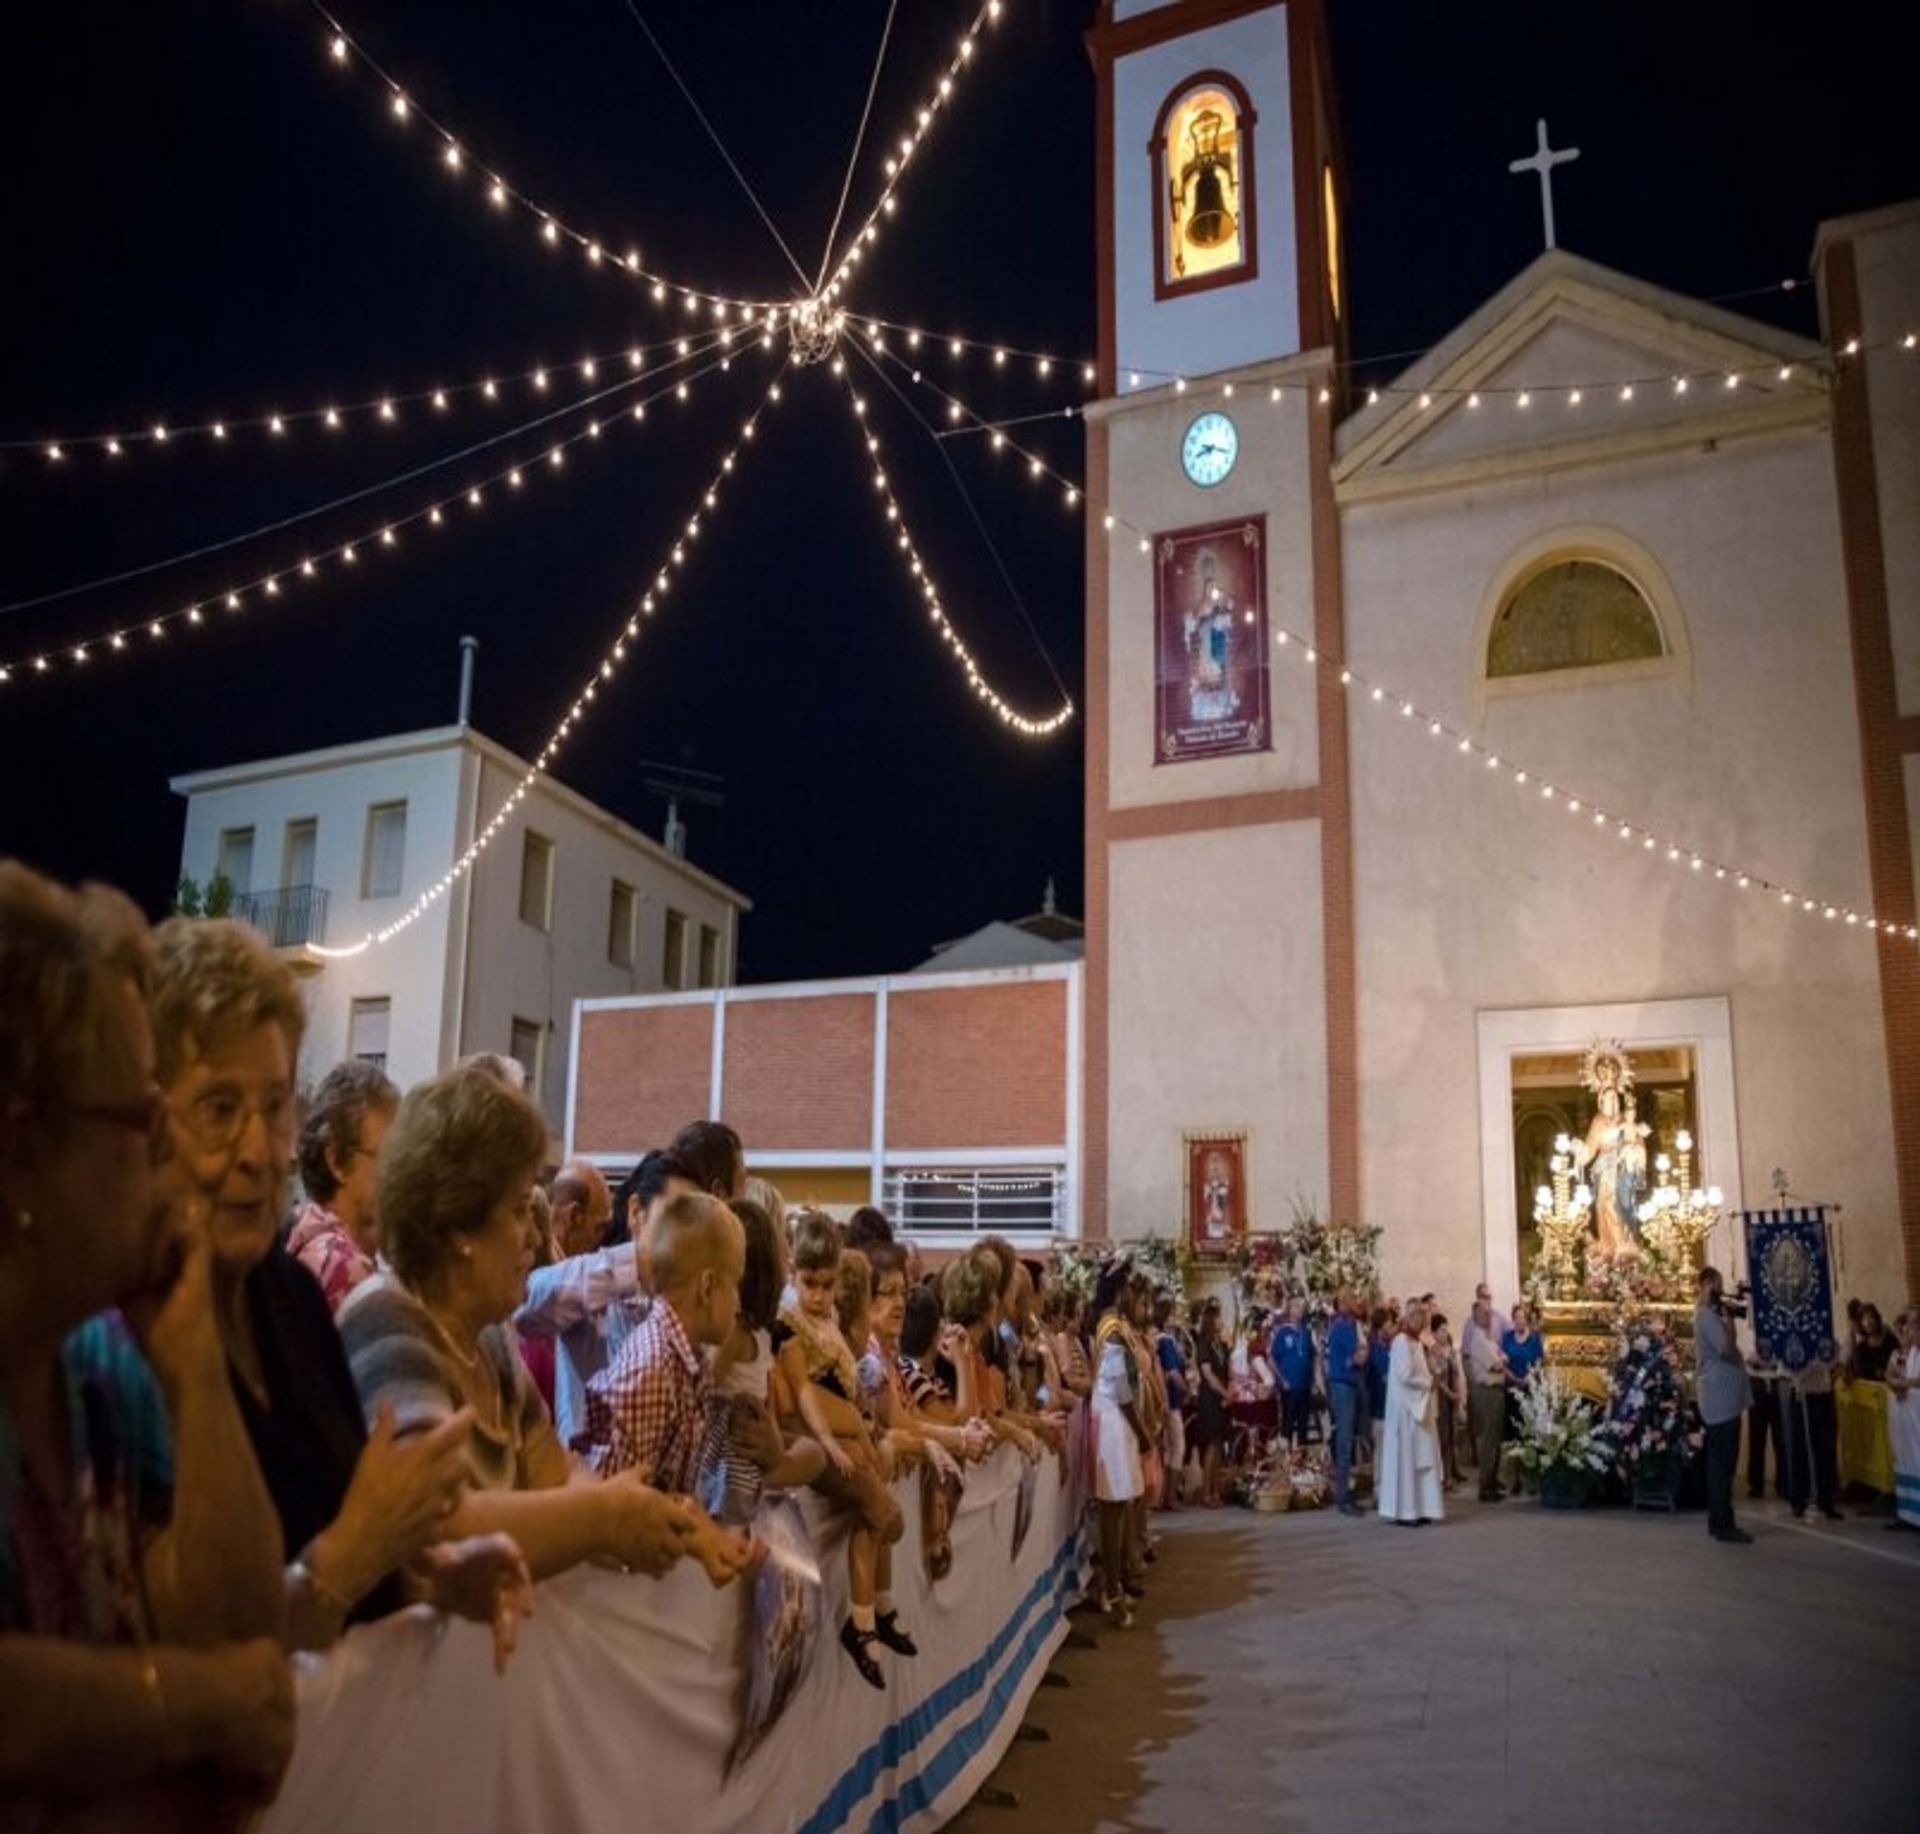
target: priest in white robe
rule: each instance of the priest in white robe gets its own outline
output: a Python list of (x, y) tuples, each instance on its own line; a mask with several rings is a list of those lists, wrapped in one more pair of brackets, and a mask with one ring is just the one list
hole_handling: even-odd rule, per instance
[(1442, 1474), (1437, 1426), (1437, 1396), (1431, 1368), (1422, 1340), (1427, 1327), (1427, 1308), (1417, 1302), (1409, 1306), (1391, 1349), (1383, 1430), (1376, 1460), (1379, 1517), (1415, 1526), (1443, 1518)]

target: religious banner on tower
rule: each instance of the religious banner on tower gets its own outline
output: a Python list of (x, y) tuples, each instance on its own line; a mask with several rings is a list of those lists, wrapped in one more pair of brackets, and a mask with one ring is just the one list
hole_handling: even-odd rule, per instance
[(1197, 1258), (1224, 1258), (1248, 1236), (1250, 1212), (1247, 1178), (1247, 1135), (1243, 1132), (1190, 1132), (1184, 1135), (1186, 1231), (1190, 1248)]
[(1822, 1205), (1743, 1212), (1751, 1287), (1752, 1320), (1759, 1360), (1797, 1374), (1810, 1362), (1834, 1357), (1832, 1284), (1826, 1211)]
[(1264, 554), (1265, 518), (1257, 516), (1159, 535), (1155, 540), (1156, 765), (1268, 750), (1271, 740)]

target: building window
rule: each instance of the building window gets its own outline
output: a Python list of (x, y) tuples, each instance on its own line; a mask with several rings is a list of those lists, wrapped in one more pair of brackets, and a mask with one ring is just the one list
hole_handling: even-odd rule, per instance
[(698, 987), (711, 988), (718, 985), (719, 956), (719, 934), (712, 925), (700, 925), (698, 944)]
[(384, 1069), (388, 1061), (390, 1030), (390, 999), (385, 997), (355, 999), (351, 1002), (348, 1039), (348, 1056)]
[(304, 818), (287, 822), (284, 837), (281, 885), (288, 888), (313, 886), (315, 879), (317, 836), (317, 818)]
[(536, 1101), (540, 1098), (545, 1038), (545, 1027), (541, 1024), (516, 1017), (512, 1020), (509, 1055), (521, 1064), (526, 1073), (528, 1094)]
[(529, 830), (524, 834), (519, 897), (519, 913), (522, 921), (544, 931), (550, 929), (552, 917), (552, 874), (554, 849), (551, 841)]
[(1336, 321), (1343, 315), (1343, 297), (1341, 259), (1341, 225), (1334, 169), (1331, 162), (1323, 163), (1322, 172), (1324, 254), (1329, 306)]
[(887, 1170), (883, 1181), (884, 1209), (899, 1229), (918, 1236), (995, 1233), (1053, 1233), (1066, 1228), (1066, 1173), (1064, 1167), (995, 1167), (987, 1168), (923, 1168)]
[(662, 965), (662, 983), (668, 989), (679, 989), (684, 985), (687, 920), (685, 914), (669, 908), (666, 912)]
[(222, 830), (219, 838), (216, 871), (216, 877), (224, 877), (235, 894), (244, 894), (251, 890), (255, 830), (250, 827)]
[(366, 899), (398, 896), (402, 890), (406, 839), (407, 803), (403, 800), (369, 806), (363, 862), (361, 896)]
[(1157, 299), (1257, 278), (1253, 135), (1256, 117), (1246, 90), (1225, 71), (1204, 71), (1188, 79), (1162, 104), (1148, 148), (1152, 174)]
[(1535, 569), (1510, 588), (1493, 621), (1485, 660), (1490, 680), (1592, 668), (1662, 658), (1670, 652), (1659, 618), (1644, 593), (1624, 572), (1602, 560), (1561, 558)]
[(608, 956), (611, 963), (622, 969), (631, 970), (634, 960), (634, 942), (635, 894), (631, 886), (616, 879), (612, 881), (608, 944)]

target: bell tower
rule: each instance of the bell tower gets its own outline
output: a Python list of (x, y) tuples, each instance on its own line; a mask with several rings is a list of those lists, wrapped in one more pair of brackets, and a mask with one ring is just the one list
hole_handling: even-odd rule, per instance
[(1345, 351), (1345, 305), (1340, 238), (1344, 189), (1323, 0), (1105, 0), (1089, 39), (1097, 80), (1097, 180), (1101, 384), (1109, 396), (1307, 350)]
[(1347, 722), (1336, 671), (1303, 666), (1304, 650), (1337, 659), (1346, 653), (1331, 431), (1341, 402), (1347, 304), (1340, 246), (1344, 189), (1323, 0), (1104, 0), (1088, 39), (1096, 80), (1100, 399), (1086, 409), (1088, 518), (1086, 762), (1087, 927), (1084, 1006), (1082, 1214), (1089, 1233), (1124, 1238), (1173, 1233), (1196, 1200), (1195, 1154), (1225, 1169), (1206, 1186), (1242, 1228), (1279, 1229), (1297, 1192), (1340, 1221), (1359, 1215), (1357, 1036)]

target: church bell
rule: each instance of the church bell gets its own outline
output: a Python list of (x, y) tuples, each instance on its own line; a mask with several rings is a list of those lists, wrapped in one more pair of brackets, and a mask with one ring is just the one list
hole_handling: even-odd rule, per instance
[(1205, 109), (1195, 116), (1187, 131), (1194, 150), (1181, 172), (1179, 190), (1183, 198), (1191, 189), (1192, 203), (1184, 227), (1184, 237), (1194, 248), (1209, 249), (1226, 242), (1235, 232), (1236, 220), (1227, 197), (1233, 182), (1232, 155), (1221, 151), (1218, 143), (1224, 122), (1219, 110)]

